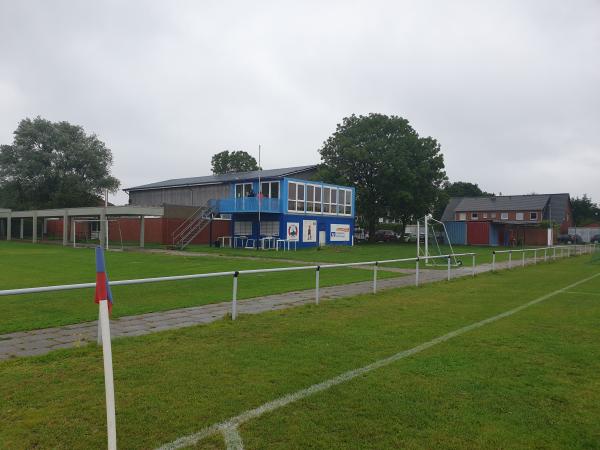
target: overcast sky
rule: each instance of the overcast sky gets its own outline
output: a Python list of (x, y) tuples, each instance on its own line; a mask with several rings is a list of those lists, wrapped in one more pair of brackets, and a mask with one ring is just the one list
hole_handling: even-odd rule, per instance
[[(507, 194), (570, 192), (573, 196), (588, 193), (600, 202), (600, 1), (370, 1), (359, 2), (259, 1), (56, 1), (0, 0), (0, 143), (12, 143), (12, 134), (21, 118), (40, 116), (55, 121), (66, 120), (96, 134), (114, 151), (114, 174), (125, 187), (172, 178), (210, 174), (210, 157), (221, 150), (245, 150), (255, 155), (261, 143), (264, 169), (319, 163), (318, 149), (345, 115), (376, 112), (405, 116), (422, 136), (433, 136), (441, 143), (449, 179), (476, 182), (486, 191)], [(128, 200), (122, 192), (110, 200), (119, 204)]]

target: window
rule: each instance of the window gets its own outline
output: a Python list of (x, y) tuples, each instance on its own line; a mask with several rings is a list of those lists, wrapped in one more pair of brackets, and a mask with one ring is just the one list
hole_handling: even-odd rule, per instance
[(352, 191), (350, 190), (346, 190), (345, 205), (345, 207), (344, 214), (349, 215), (353, 214), (352, 213)]
[(268, 181), (266, 182), (261, 182), (261, 191), (264, 198), (279, 198), (279, 182), (277, 181)]
[(310, 184), (306, 186), (306, 212), (314, 212), (321, 213), (321, 198), (322, 190), (321, 186), (311, 185)]
[(483, 213), (483, 218), (486, 219), (488, 218), (488, 213)]
[(459, 213), (458, 216), (459, 216), (458, 220), (463, 221), (467, 220), (466, 219), (466, 213)]
[(252, 235), (252, 222), (250, 221), (237, 221), (235, 222), (234, 223), (234, 234), (237, 235)]
[(303, 183), (289, 182), (288, 185), (288, 211), (304, 212), (305, 189), (305, 185)]
[(264, 236), (279, 236), (279, 222), (277, 221), (261, 221), (260, 226), (260, 234)]
[(330, 214), (337, 214), (337, 201), (338, 195), (337, 197), (338, 189), (331, 187), (323, 187), (322, 192), (323, 190), (323, 213)]
[(496, 213), (494, 212), (490, 214), (490, 217), (493, 219), (497, 218), (496, 217)]
[(508, 220), (508, 214), (507, 212), (505, 213), (501, 213), (501, 220)]
[(539, 220), (538, 219), (538, 213), (536, 212), (530, 212), (530, 220), (535, 221)]
[(473, 220), (477, 220), (478, 218), (478, 213), (474, 212), (472, 213), (471, 214), (471, 219)]
[(235, 184), (235, 197), (238, 198), (248, 197), (252, 191), (252, 183), (243, 183), (239, 184)]
[(517, 212), (516, 215), (516, 220), (520, 221), (524, 220), (524, 213), (522, 212)]

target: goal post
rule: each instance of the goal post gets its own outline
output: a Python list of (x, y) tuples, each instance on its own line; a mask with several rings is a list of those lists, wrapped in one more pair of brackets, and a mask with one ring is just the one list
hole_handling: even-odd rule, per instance
[[(115, 240), (113, 236), (113, 242), (117, 242), (121, 249), (123, 249), (123, 243), (121, 227), (119, 219), (74, 219), (72, 222), (72, 242), (73, 248), (77, 248), (78, 240), (79, 239), (80, 246), (83, 243), (96, 245), (100, 242), (104, 241), (104, 245), (105, 249), (109, 249), (111, 236), (110, 231), (110, 223), (117, 223), (117, 235)], [(80, 226), (78, 230), (78, 224), (87, 224), (82, 231)], [(105, 236), (100, 236), (102, 232)]]
[[(463, 262), (456, 258), (450, 237), (444, 223), (435, 219), (431, 215), (427, 215), (417, 220), (417, 256), (422, 256), (426, 257), (437, 256), (448, 254), (452, 255), (452, 266), (461, 266)], [(447, 266), (447, 262), (437, 259), (427, 260), (426, 265), (436, 266), (441, 265)], [(440, 240), (442, 244), (446, 243), (449, 247), (449, 251), (444, 251), (440, 246)], [(420, 245), (423, 240), (423, 247)]]

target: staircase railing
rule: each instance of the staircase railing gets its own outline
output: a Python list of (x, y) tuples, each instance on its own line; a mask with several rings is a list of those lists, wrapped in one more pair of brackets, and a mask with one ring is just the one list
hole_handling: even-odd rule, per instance
[(172, 234), (172, 243), (174, 247), (178, 247), (183, 250), (201, 231), (205, 229), (210, 222), (213, 211), (210, 207), (204, 206), (199, 208), (181, 224), (177, 228)]

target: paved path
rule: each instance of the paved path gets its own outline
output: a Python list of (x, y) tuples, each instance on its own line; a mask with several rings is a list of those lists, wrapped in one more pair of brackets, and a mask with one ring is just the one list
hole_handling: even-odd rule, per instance
[[(97, 321), (71, 325), (0, 335), (0, 361), (15, 356), (28, 356), (45, 354), (57, 349), (75, 347), (97, 341)], [(221, 319), (231, 311), (231, 301), (212, 304), (118, 318), (111, 321), (111, 334), (114, 338), (132, 336), (138, 336), (161, 331), (208, 323)], [(307, 304), (315, 301), (315, 290), (307, 290), (277, 294), (238, 301), (238, 313), (243, 314), (254, 314)], [(374, 287), (371, 281), (328, 287), (321, 287), (320, 292), (321, 301), (370, 293)], [(379, 279), (377, 283), (378, 291), (388, 289), (414, 285), (414, 275), (396, 278)], [(447, 270), (422, 270), (420, 272), (420, 283), (427, 283), (447, 279)], [(470, 276), (472, 272), (470, 267), (452, 269), (452, 277)], [(491, 271), (491, 264), (483, 264), (476, 267), (476, 273)], [(414, 274), (414, 269), (403, 269), (385, 268), (393, 271)], [(507, 268), (508, 263), (496, 263), (496, 270)]]

